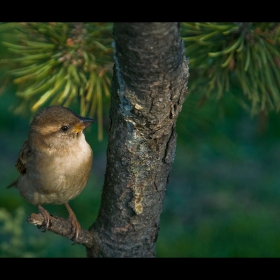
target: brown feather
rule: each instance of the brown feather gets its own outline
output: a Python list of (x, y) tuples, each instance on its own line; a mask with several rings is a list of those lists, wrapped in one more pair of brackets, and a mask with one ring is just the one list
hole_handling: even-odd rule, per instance
[[(30, 148), (29, 148), (27, 140), (23, 143), (23, 144), (18, 157), (17, 161), (15, 165), (18, 171), (23, 175), (26, 173), (26, 169), (25, 165), (27, 161), (28, 157), (30, 154)], [(11, 183), (6, 188), (17, 187), (18, 179), (17, 179)]]
[(22, 175), (26, 173), (26, 169), (25, 165), (28, 159), (29, 153), (30, 155), (30, 149), (27, 140), (23, 143), (18, 159), (15, 165), (17, 169)]

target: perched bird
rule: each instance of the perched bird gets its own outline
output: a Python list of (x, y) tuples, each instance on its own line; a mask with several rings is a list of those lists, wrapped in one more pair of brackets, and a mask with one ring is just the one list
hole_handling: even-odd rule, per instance
[(65, 204), (68, 211), (71, 222), (75, 232), (74, 241), (78, 238), (81, 227), (73, 211), (67, 202), (80, 194), (87, 183), (92, 165), (93, 155), (91, 148), (85, 139), (83, 130), (95, 121), (93, 119), (81, 117), (70, 109), (60, 106), (50, 106), (39, 111), (34, 117), (31, 123), (28, 138), (24, 143), (20, 151), (18, 159), (15, 166), (21, 174), (19, 178), (9, 185), (8, 188), (13, 186), (18, 188), (20, 193), (28, 202), (38, 206), (40, 212), (44, 218), (44, 226), (46, 230), (50, 225), (50, 213), (40, 205), (45, 204)]

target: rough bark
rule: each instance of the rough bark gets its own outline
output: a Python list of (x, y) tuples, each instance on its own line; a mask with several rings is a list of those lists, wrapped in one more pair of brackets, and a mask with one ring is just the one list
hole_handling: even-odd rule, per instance
[[(179, 23), (114, 23), (114, 33), (115, 63), (112, 83), (110, 117), (111, 121), (107, 154), (107, 164), (100, 211), (97, 219), (88, 231), (83, 229), (81, 234), (76, 243), (83, 244), (86, 248), (89, 257), (154, 257), (156, 253), (155, 246), (159, 230), (160, 216), (170, 172), (174, 159), (176, 148), (176, 136), (175, 127), (177, 118), (182, 106), (187, 89), (188, 71), (188, 64), (184, 54), (185, 50), (180, 36)], [(53, 216), (49, 230), (66, 237), (73, 239), (72, 225), (69, 220)], [(42, 225), (43, 219), (41, 214), (32, 214), (27, 221), (38, 226)]]
[(115, 63), (113, 76), (110, 115), (111, 122), (107, 156), (107, 165), (100, 209), (98, 217), (90, 230), (98, 235), (98, 246), (87, 249), (89, 257), (155, 257), (155, 246), (159, 230), (160, 216), (170, 172), (174, 159), (176, 147), (176, 136), (175, 127), (178, 114), (183, 104), (188, 76), (188, 65), (184, 55), (185, 51), (180, 35), (179, 24), (175, 23), (114, 23), (114, 33)]

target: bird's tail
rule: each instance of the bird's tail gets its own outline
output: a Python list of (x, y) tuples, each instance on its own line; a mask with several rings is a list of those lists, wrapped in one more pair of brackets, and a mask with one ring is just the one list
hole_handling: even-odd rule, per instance
[(17, 187), (18, 179), (17, 179), (14, 181), (5, 188)]

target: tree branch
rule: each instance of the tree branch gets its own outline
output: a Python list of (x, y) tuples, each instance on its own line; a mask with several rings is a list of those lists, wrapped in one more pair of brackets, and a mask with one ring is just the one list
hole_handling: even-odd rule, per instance
[[(50, 231), (57, 234), (70, 239), (73, 240), (74, 236), (75, 236), (75, 232), (73, 231), (71, 222), (69, 219), (65, 219), (60, 217), (51, 215), (50, 218), (50, 225), (48, 229)], [(89, 248), (93, 247), (96, 242), (96, 234), (93, 232), (89, 232), (89, 231), (82, 228), (77, 240), (77, 241), (74, 242), (85, 246)], [(28, 222), (35, 225), (39, 228), (44, 229), (43, 225), (44, 223), (44, 218), (42, 214), (40, 213), (37, 214), (33, 213), (28, 217), (27, 222)]]

